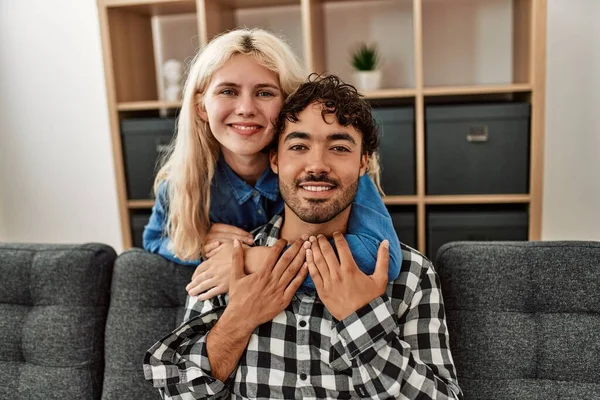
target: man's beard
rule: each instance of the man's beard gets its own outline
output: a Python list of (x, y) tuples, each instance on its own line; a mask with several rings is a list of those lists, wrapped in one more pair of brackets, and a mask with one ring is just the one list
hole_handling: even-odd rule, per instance
[(292, 185), (285, 185), (280, 179), (279, 186), (281, 195), (285, 203), (299, 219), (307, 223), (316, 224), (322, 224), (330, 221), (351, 205), (357, 193), (359, 181), (358, 176), (356, 181), (341, 190), (341, 191), (336, 197), (327, 199), (303, 199), (301, 193), (303, 190), (299, 185), (304, 182), (325, 182), (333, 185), (337, 189), (341, 188), (338, 181), (326, 176), (310, 175), (300, 179), (296, 179)]

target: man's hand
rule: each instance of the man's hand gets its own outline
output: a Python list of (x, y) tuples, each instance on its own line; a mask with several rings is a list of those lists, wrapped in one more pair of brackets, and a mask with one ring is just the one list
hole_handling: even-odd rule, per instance
[(218, 223), (214, 223), (204, 238), (203, 253), (204, 257), (208, 259), (212, 257), (219, 252), (224, 244), (228, 243), (232, 244), (234, 239), (238, 239), (242, 243), (249, 245), (253, 245), (253, 236), (248, 232), (242, 229), (232, 225)]
[(286, 244), (285, 240), (279, 239), (273, 247), (264, 261), (264, 265), (260, 271), (247, 275), (244, 269), (244, 254), (239, 241), (234, 240), (233, 256), (230, 281), (229, 302), (225, 312), (229, 316), (235, 315), (241, 329), (251, 333), (258, 326), (273, 319), (279, 313), (285, 309), (304, 280), (307, 275), (308, 271), (305, 261), (305, 250), (301, 239), (296, 240), (291, 247), (286, 250), (279, 259), (279, 255)]
[(310, 238), (311, 247), (306, 252), (308, 268), (320, 298), (333, 317), (340, 321), (344, 319), (385, 292), (388, 279), (389, 257), (389, 242), (386, 240), (381, 243), (378, 252), (376, 266), (373, 275), (369, 276), (363, 273), (356, 264), (344, 236), (338, 232), (333, 234), (339, 257), (339, 261), (332, 247), (324, 235)]

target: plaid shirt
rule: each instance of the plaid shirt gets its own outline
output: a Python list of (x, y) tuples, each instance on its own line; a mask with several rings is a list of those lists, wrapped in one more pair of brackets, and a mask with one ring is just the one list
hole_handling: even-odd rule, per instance
[[(305, 399), (338, 398), (462, 399), (451, 354), (439, 279), (430, 261), (410, 247), (402, 245), (403, 261), (400, 276), (388, 284), (386, 292), (342, 321), (335, 320), (314, 292), (298, 292), (286, 309), (269, 322), (258, 327), (253, 333), (236, 369), (224, 383), (212, 377), (206, 346), (207, 335), (225, 309), (228, 295), (218, 296), (208, 301), (198, 301), (196, 297), (189, 297), (186, 306), (186, 322), (149, 349), (144, 360), (144, 376), (159, 389), (163, 398), (175, 399), (226, 398)], [(279, 236), (283, 216), (275, 216), (269, 223), (255, 232), (255, 245), (272, 245)]]

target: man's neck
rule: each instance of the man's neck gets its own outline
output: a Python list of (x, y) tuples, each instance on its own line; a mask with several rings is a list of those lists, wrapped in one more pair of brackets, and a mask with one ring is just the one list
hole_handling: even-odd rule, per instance
[(285, 207), (283, 224), (280, 233), (280, 237), (290, 243), (301, 237), (305, 234), (311, 236), (317, 236), (318, 234), (322, 234), (329, 238), (332, 238), (334, 232), (346, 233), (351, 207), (351, 206), (348, 207), (331, 220), (325, 223), (317, 224), (308, 223), (303, 221), (286, 205)]

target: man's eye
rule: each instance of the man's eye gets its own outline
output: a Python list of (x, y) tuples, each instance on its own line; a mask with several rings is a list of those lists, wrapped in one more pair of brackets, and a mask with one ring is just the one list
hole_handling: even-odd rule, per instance
[(294, 146), (290, 146), (289, 150), (295, 151), (299, 151), (307, 149), (307, 147), (303, 145), (292, 145)]
[(351, 151), (347, 148), (343, 146), (334, 146), (332, 149), (333, 151), (338, 152), (349, 152)]

